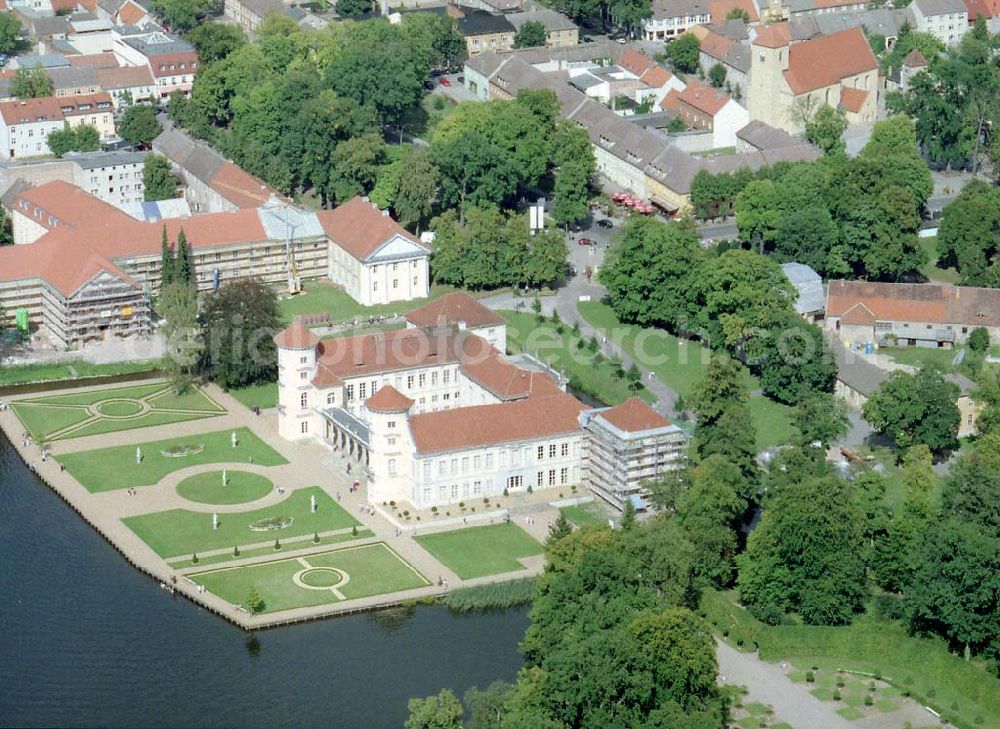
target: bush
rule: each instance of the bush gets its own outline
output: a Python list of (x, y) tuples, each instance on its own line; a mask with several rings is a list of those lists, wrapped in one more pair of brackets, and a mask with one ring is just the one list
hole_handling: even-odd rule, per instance
[(503, 491), (503, 496), (505, 497), (509, 496), (509, 492), (507, 488), (505, 487)]
[(435, 95), (432, 102), (433, 108), (437, 111), (442, 111), (446, 105), (446, 101), (443, 96)]
[(977, 327), (970, 332), (968, 339), (968, 346), (975, 352), (984, 352), (990, 347), (990, 338), (987, 329), (983, 327)]
[(812, 671), (807, 671), (805, 675), (805, 679), (807, 683), (814, 683), (815, 681), (815, 673)]
[(533, 492), (533, 487), (529, 484), (527, 488), (527, 492), (528, 494), (532, 494)]
[(782, 624), (785, 618), (784, 611), (773, 604), (768, 604), (751, 611), (754, 616), (762, 622), (768, 625), (775, 626)]
[(280, 540), (276, 539), (274, 545), (274, 550), (280, 550), (281, 548)]
[(433, 506), (431, 507), (431, 511), (433, 514), (437, 514), (438, 510), (438, 508), (437, 506)]
[(836, 685), (838, 688), (842, 688), (846, 685), (842, 678), (838, 678)]
[(837, 701), (841, 701), (842, 697), (840, 690), (839, 691), (839, 688), (834, 690), (833, 696), (833, 700)]
[(195, 552), (192, 556), (192, 560), (191, 558), (192, 563), (197, 564), (199, 561), (198, 555)]
[(951, 710), (956, 711), (960, 710), (959, 709), (959, 704), (957, 700), (952, 702), (950, 706)]
[(314, 544), (318, 544), (320, 542), (320, 538), (319, 537), (318, 532), (315, 532), (313, 536), (313, 540), (312, 540)]
[(238, 557), (240, 556), (240, 552), (238, 548), (238, 546), (234, 546), (233, 555), (233, 557)]
[(873, 599), (872, 606), (873, 611), (878, 618), (888, 620), (901, 620), (904, 616), (905, 612), (902, 597), (899, 595), (884, 593), (877, 596)]
[(869, 694), (865, 696), (864, 701), (864, 705), (868, 707), (874, 706), (873, 705), (874, 701), (872, 696)]

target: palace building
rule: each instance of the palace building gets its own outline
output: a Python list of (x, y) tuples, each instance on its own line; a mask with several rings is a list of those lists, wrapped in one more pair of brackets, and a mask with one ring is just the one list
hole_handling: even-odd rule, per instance
[[(275, 337), (279, 369), (279, 433), (288, 440), (314, 438), (358, 461), (369, 480), (368, 498), (372, 503), (407, 502), (421, 509), (481, 498), (590, 484), (600, 496), (620, 508), (628, 495), (642, 493), (642, 482), (682, 463), (685, 434), (636, 398), (617, 408), (590, 410), (565, 390), (564, 378), (544, 365), (526, 358), (514, 361), (498, 349), (506, 340), (505, 320), (463, 293), (454, 293), (408, 313), (406, 329), (321, 340), (299, 319)], [(607, 434), (596, 426), (607, 422)], [(588, 463), (597, 465), (588, 475)]]

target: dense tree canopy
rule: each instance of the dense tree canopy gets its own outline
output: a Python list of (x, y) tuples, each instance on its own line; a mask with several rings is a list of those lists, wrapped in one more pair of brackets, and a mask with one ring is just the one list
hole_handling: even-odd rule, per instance
[(887, 380), (869, 397), (862, 410), (864, 416), (876, 431), (890, 437), (898, 449), (905, 449), (918, 444), (927, 445), (934, 453), (945, 453), (957, 447), (957, 434), (960, 422), (960, 415), (956, 402), (960, 392), (958, 386), (946, 380), (940, 371), (930, 368), (924, 368), (913, 374), (901, 371), (893, 371)]
[(186, 34), (185, 39), (191, 43), (196, 49), (200, 63), (207, 64), (224, 59), (247, 42), (244, 30), (240, 26), (213, 22), (203, 22)]
[(70, 151), (89, 152), (98, 150), (100, 146), (100, 134), (96, 127), (85, 124), (71, 127), (67, 124), (64, 129), (50, 133), (47, 139), (48, 146), (53, 154), (60, 157)]
[(538, 21), (527, 21), (521, 27), (516, 34), (514, 40), (514, 48), (527, 48), (544, 46), (546, 43), (547, 35), (544, 25)]
[(837, 368), (821, 330), (814, 324), (807, 322), (795, 313), (789, 314), (760, 341), (753, 367), (760, 375), (761, 388), (766, 395), (782, 402), (795, 404), (814, 395), (832, 391)]
[(820, 148), (826, 155), (845, 151), (845, 144), (843, 140), (843, 134), (847, 127), (847, 120), (843, 111), (824, 104), (815, 113), (805, 126), (805, 135), (808, 141)]
[(131, 105), (126, 109), (119, 126), (119, 133), (123, 139), (137, 145), (147, 146), (162, 132), (162, 127), (156, 117), (156, 112), (153, 107), (145, 104)]
[(168, 199), (175, 197), (177, 193), (178, 181), (172, 172), (169, 160), (162, 155), (148, 154), (144, 160), (143, 173), (144, 201), (156, 201)]
[(12, 12), (0, 13), (0, 53), (11, 54), (19, 50), (25, 45), (25, 41), (23, 37), (24, 30), (17, 16)]
[(700, 42), (696, 36), (690, 33), (685, 33), (678, 38), (669, 42), (666, 47), (666, 54), (675, 68), (682, 73), (693, 73), (697, 72), (699, 65)]
[(937, 238), (937, 250), (940, 263), (946, 266), (953, 265), (961, 275), (961, 284), (973, 286), (1000, 286), (1000, 194), (983, 181), (975, 180), (966, 185), (956, 199), (944, 208)]
[[(43, 67), (37, 66), (32, 68), (22, 67), (16, 71), (10, 87), (10, 93), (18, 99), (24, 99), (45, 97), (54, 95), (54, 87), (51, 78)], [(2, 13), (0, 17), (9, 16), (13, 17), (13, 13)]]
[(274, 289), (255, 278), (241, 278), (225, 283), (205, 301), (201, 322), (203, 343), (202, 366), (212, 381), (226, 389), (275, 380), (277, 372), (277, 352), (272, 337), (280, 328), (280, 316)]

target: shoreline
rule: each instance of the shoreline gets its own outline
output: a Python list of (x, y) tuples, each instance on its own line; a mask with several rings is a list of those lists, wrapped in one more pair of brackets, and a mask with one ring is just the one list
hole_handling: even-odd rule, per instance
[[(66, 471), (61, 471), (58, 463), (52, 456), (42, 462), (34, 442), (26, 447), (17, 435), (25, 428), (9, 404), (30, 393), (19, 393), (6, 400), (8, 407), (0, 413), (0, 429), (26, 467), (124, 558), (133, 568), (158, 583), (165, 592), (182, 597), (247, 632), (269, 629), (334, 617), (384, 610), (428, 601), (441, 602), (453, 590), (535, 577), (541, 572), (542, 560), (531, 560), (531, 565), (515, 572), (462, 580), (441, 565), (441, 571), (446, 574), (446, 589), (434, 584), (428, 575), (423, 575), (431, 584), (418, 588), (309, 607), (304, 607), (253, 615), (206, 590), (201, 592), (190, 577), (170, 565), (122, 523), (118, 516), (100, 508), (99, 500)], [(376, 529), (374, 521), (369, 525), (374, 536), (357, 540), (358, 544), (384, 543), (395, 552), (397, 546), (386, 536), (389, 526)], [(228, 413), (215, 420), (233, 421), (234, 407), (244, 407), (214, 386), (210, 386), (212, 399), (223, 400)], [(93, 387), (94, 383), (63, 380), (45, 392), (72, 391), (84, 387)], [(255, 419), (239, 425), (254, 424), (252, 431), (268, 444), (277, 436), (265, 430), (263, 422)], [(131, 380), (129, 384), (150, 384), (163, 381), (158, 378)], [(171, 425), (125, 431), (134, 434), (142, 430), (162, 432)], [(294, 449), (295, 444), (281, 442), (283, 455)], [(272, 561), (274, 555), (261, 555), (253, 563)], [(300, 550), (293, 548), (280, 551), (281, 559)], [(232, 427), (233, 423), (221, 425), (216, 421), (212, 429)], [(302, 545), (301, 550), (315, 547), (311, 542)], [(411, 564), (421, 575), (427, 570)], [(161, 436), (148, 434), (144, 440), (150, 440)], [(110, 389), (121, 382), (105, 384)], [(410, 564), (414, 559), (404, 556)]]

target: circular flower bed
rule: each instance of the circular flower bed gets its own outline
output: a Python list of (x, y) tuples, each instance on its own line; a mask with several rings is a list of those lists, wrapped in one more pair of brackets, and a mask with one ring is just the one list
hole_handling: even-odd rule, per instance
[(320, 567), (316, 568), (315, 567), (304, 571), (300, 574), (300, 580), (310, 587), (319, 588), (328, 588), (337, 585), (343, 581), (343, 577), (339, 571), (331, 568)]
[(289, 516), (277, 516), (258, 520), (249, 524), (249, 530), (254, 531), (263, 532), (280, 530), (290, 526), (294, 523), (294, 518)]
[(204, 444), (184, 444), (182, 445), (176, 445), (164, 450), (159, 451), (163, 457), (182, 457), (201, 453), (204, 449)]

